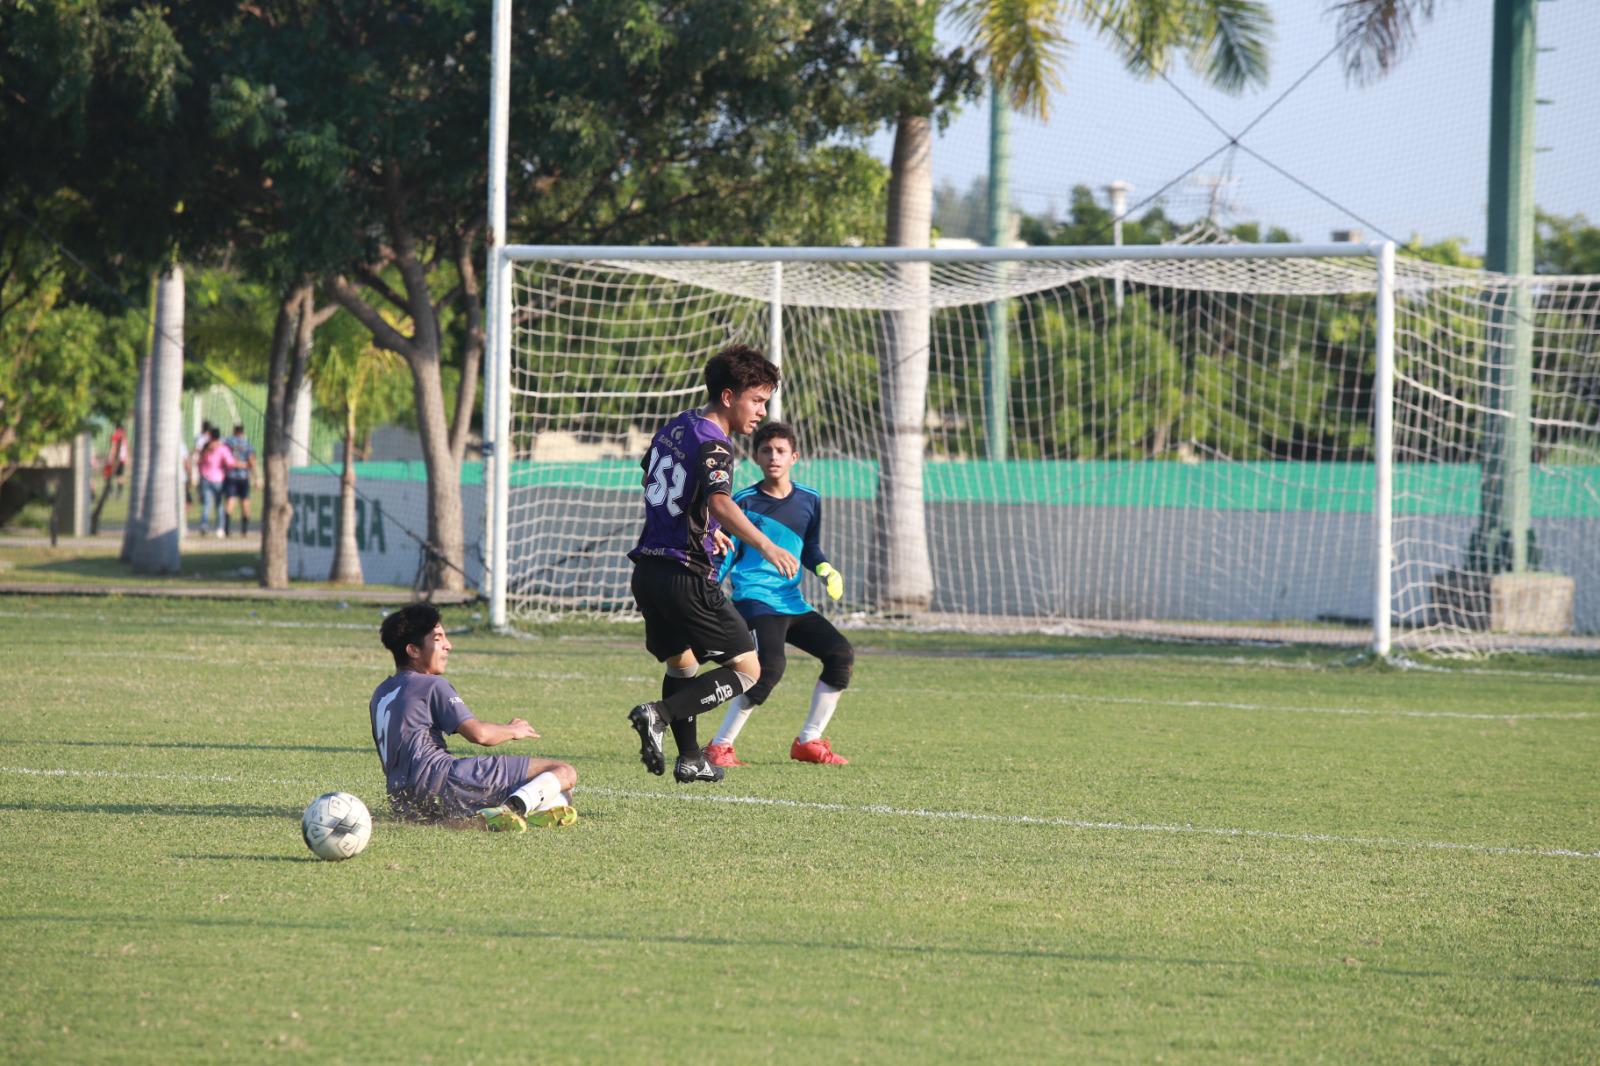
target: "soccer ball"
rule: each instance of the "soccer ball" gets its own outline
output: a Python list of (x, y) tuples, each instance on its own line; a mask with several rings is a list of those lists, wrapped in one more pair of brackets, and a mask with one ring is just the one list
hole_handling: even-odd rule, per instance
[(356, 796), (343, 792), (330, 792), (319, 796), (308, 805), (302, 816), (303, 839), (310, 850), (322, 860), (339, 861), (356, 856), (368, 845), (372, 830), (372, 820), (366, 805)]

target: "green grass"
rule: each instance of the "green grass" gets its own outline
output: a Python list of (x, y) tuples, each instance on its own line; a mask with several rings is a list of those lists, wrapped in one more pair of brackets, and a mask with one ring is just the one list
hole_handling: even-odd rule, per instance
[(380, 812), (370, 849), (343, 865), (312, 861), (298, 838), (298, 810), (321, 790), (348, 788), (381, 811), (382, 784), (364, 707), (386, 670), (373, 609), (294, 604), (0, 597), (0, 641), (12, 651), (0, 743), (0, 1060), (78, 1062), (254, 1061), (281, 1054), (340, 1061), (1405, 1061), (1594, 1062), (1600, 982), (1600, 660), (1567, 657), (1397, 670), (1350, 663), (1348, 653), (1077, 640), (859, 633), (857, 677), (830, 732), (850, 767), (800, 767), (784, 757), (815, 673), (802, 657), (738, 743), (751, 765), (718, 786), (684, 788), (643, 773), (623, 713), (659, 684), (634, 625), (552, 626), (516, 639), (476, 629), (471, 608), (453, 609), (452, 680), (482, 718), (528, 717), (544, 738), (499, 749), (567, 758), (581, 773), (577, 827), (513, 838), (396, 823)]

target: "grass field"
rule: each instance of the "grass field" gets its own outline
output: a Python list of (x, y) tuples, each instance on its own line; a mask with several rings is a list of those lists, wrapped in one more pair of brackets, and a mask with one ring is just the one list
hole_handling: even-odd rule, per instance
[(1402, 1061), (1583, 1062), (1600, 1058), (1600, 660), (1506, 659), (1409, 671), (1348, 663), (1348, 653), (1074, 640), (859, 633), (857, 677), (830, 732), (850, 767), (801, 767), (785, 758), (814, 674), (802, 660), (738, 744), (751, 765), (718, 786), (681, 787), (642, 772), (624, 712), (659, 685), (634, 626), (569, 627), (516, 638), (484, 632), (469, 607), (446, 612), (456, 646), (449, 675), (481, 718), (527, 717), (545, 738), (498, 749), (558, 755), (580, 770), (579, 825), (516, 837), (397, 824), (381, 813), (368, 852), (343, 865), (313, 861), (299, 840), (298, 810), (320, 791), (344, 787), (383, 809), (365, 702), (386, 671), (374, 607), (0, 597), (0, 639), (13, 650), (0, 746), (0, 1060), (78, 1062), (248, 1061), (289, 1055), (322, 1061)]

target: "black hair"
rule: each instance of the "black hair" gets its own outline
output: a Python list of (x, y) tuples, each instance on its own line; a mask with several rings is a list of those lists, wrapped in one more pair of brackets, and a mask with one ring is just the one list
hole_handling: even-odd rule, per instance
[(752, 454), (766, 442), (774, 438), (782, 438), (788, 441), (792, 451), (798, 451), (798, 443), (796, 434), (792, 426), (780, 421), (769, 421), (758, 428), (752, 436), (751, 447)]
[(244, 427), (242, 423), (235, 423), (232, 432), (236, 435), (242, 435), (244, 431)]
[(408, 645), (420, 645), (423, 639), (440, 623), (441, 617), (439, 610), (432, 604), (419, 602), (406, 605), (386, 616), (380, 626), (380, 641), (392, 653), (397, 667), (405, 668), (411, 664), (406, 650)]
[(734, 345), (724, 349), (711, 358), (705, 366), (704, 377), (709, 400), (715, 404), (725, 389), (732, 389), (736, 395), (750, 388), (766, 385), (776, 388), (780, 383), (781, 377), (778, 367), (766, 359), (762, 352), (745, 345)]

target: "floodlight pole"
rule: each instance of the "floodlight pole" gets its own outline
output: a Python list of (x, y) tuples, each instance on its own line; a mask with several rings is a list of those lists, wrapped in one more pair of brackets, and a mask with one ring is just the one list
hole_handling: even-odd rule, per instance
[(1391, 628), (1393, 553), (1392, 527), (1393, 463), (1394, 324), (1395, 244), (1386, 240), (1377, 246), (1376, 327), (1376, 369), (1373, 388), (1375, 473), (1374, 519), (1376, 555), (1372, 650), (1377, 657), (1387, 657), (1391, 649)]
[[(1468, 566), (1489, 572), (1524, 571), (1530, 568), (1530, 498), (1533, 311), (1530, 290), (1519, 281), (1497, 294), (1490, 331), (1488, 380), (1490, 408), (1502, 413), (1490, 416), (1481, 484), (1481, 515), (1469, 554), (1478, 557)], [(1491, 91), (1489, 205), (1485, 266), (1489, 270), (1522, 279), (1533, 272), (1535, 116), (1536, 0), (1495, 0)]]
[(485, 521), (483, 562), (491, 626), (500, 627), (506, 624), (507, 511), (510, 467), (513, 450), (509, 435), (509, 342), (511, 322), (511, 261), (503, 254), (506, 244), (511, 22), (513, 0), (493, 0), (493, 18), (488, 185), (488, 276), (486, 280), (488, 311), (485, 317), (487, 357), (484, 361), (484, 402), (483, 433)]

